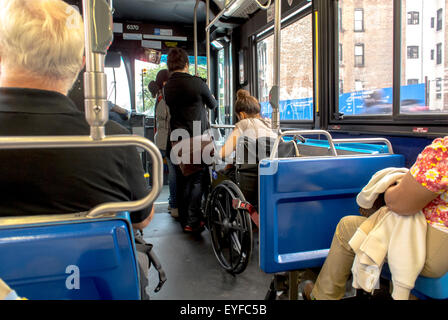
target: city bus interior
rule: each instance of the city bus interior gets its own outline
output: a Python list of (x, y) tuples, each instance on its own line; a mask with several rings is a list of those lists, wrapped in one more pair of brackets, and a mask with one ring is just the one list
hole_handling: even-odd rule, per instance
[[(235, 126), (234, 103), (238, 89), (246, 89), (260, 101), (263, 116), (272, 119), (274, 128), (297, 143), (300, 157), (262, 159), (259, 165), (259, 225), (252, 224), (252, 252), (247, 266), (239, 275), (220, 268), (208, 229), (200, 235), (185, 234), (168, 212), (167, 167), (155, 175), (160, 166), (156, 155), (142, 153), (143, 164), (153, 186), (163, 177), (155, 203), (156, 215), (144, 232), (144, 239), (153, 244), (168, 278), (161, 291), (154, 293), (160, 278), (153, 267), (150, 273), (149, 291), (152, 300), (234, 300), (301, 299), (299, 283), (303, 278), (316, 276), (326, 257), (335, 226), (343, 216), (357, 214), (356, 195), (376, 171), (389, 167), (411, 167), (420, 152), (436, 138), (446, 136), (448, 131), (448, 94), (445, 81), (448, 68), (447, 0), (340, 0), (97, 0), (111, 4), (113, 17), (113, 40), (105, 59), (108, 100), (128, 111), (130, 133), (154, 141), (155, 101), (148, 89), (149, 82), (155, 79), (157, 72), (167, 68), (167, 54), (170, 48), (181, 47), (189, 53), (190, 72), (207, 82), (219, 105), (210, 115), (211, 125), (221, 144)], [(437, 283), (421, 278), (415, 297), (448, 299), (448, 279), (444, 277)], [(84, 111), (85, 85), (82, 73), (69, 95), (80, 109)], [(65, 0), (82, 11), (87, 0)], [(346, 297), (354, 297), (357, 293), (348, 285)], [(293, 139), (298, 136), (305, 137), (300, 143)]]

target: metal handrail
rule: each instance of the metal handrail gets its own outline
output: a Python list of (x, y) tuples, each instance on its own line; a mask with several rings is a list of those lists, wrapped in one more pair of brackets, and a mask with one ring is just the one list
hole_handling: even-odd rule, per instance
[(394, 154), (393, 148), (391, 143), (388, 139), (382, 138), (365, 138), (361, 139), (334, 139), (333, 142), (334, 144), (345, 143), (384, 143), (388, 148), (388, 150), (390, 154)]
[(217, 124), (213, 124), (212, 123), (211, 128), (216, 129), (234, 129), (235, 127), (235, 125), (225, 125)]
[(112, 147), (135, 146), (141, 147), (149, 153), (153, 162), (152, 176), (153, 183), (152, 188), (148, 195), (141, 199), (136, 201), (107, 203), (99, 205), (90, 210), (87, 217), (93, 218), (105, 213), (124, 211), (135, 211), (143, 209), (149, 206), (159, 195), (163, 186), (163, 161), (160, 152), (153, 142), (139, 136), (127, 135), (117, 136), (106, 137), (101, 140), (95, 140), (88, 136), (72, 136), (52, 137), (48, 136), (34, 137), (0, 137), (0, 149), (6, 150), (17, 149), (66, 148)]
[(334, 141), (329, 133), (329, 132), (322, 130), (295, 130), (291, 131), (286, 131), (281, 133), (277, 138), (274, 144), (273, 148), (271, 152), (270, 160), (273, 160), (277, 156), (279, 144), (283, 137), (291, 135), (323, 135), (327, 138), (331, 152), (332, 152), (333, 156), (338, 156), (337, 151), (334, 145), (333, 141)]

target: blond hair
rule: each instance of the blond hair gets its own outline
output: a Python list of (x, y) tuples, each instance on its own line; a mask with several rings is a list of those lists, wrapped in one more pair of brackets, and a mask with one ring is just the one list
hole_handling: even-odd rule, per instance
[(79, 12), (73, 7), (60, 0), (0, 0), (0, 54), (2, 66), (23, 71), (50, 80), (73, 82), (82, 68), (84, 51), (84, 30), (82, 18)]

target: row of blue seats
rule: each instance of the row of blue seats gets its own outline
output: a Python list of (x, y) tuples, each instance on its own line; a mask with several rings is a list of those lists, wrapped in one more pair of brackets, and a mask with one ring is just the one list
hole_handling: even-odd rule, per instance
[[(22, 296), (31, 299), (127, 299), (136, 300), (140, 298), (139, 279), (132, 228), (128, 213), (118, 213), (104, 218), (88, 219), (85, 214), (23, 218), (0, 218), (0, 277)], [(322, 266), (328, 252), (336, 225), (342, 217), (358, 213), (355, 197), (374, 173), (386, 167), (404, 167), (404, 156), (389, 154), (384, 146), (359, 144), (355, 145), (338, 145), (339, 150), (351, 151), (352, 154), (337, 157), (323, 156), (286, 159), (265, 159), (259, 163), (259, 196), (260, 232), (260, 268), (267, 273), (283, 272)], [(444, 299), (448, 298), (448, 275), (440, 279), (432, 279), (421, 277), (417, 280), (414, 292), (417, 296)], [(318, 140), (307, 140), (308, 146), (328, 148), (328, 144)]]
[[(404, 167), (405, 161), (403, 156), (389, 153), (386, 147), (378, 145), (346, 145), (342, 144), (335, 149), (349, 151), (353, 154), (337, 157), (308, 157), (289, 159), (265, 159), (259, 163), (259, 191), (262, 196), (259, 200), (260, 230), (260, 268), (267, 273), (285, 272), (322, 266), (328, 253), (336, 226), (343, 216), (359, 214), (356, 202), (356, 196), (367, 183), (375, 172), (388, 167)], [(448, 299), (448, 274), (439, 279), (431, 279), (420, 276), (415, 283), (414, 295), (422, 298)], [(307, 144), (328, 149), (329, 145), (327, 141), (315, 140), (308, 140)]]

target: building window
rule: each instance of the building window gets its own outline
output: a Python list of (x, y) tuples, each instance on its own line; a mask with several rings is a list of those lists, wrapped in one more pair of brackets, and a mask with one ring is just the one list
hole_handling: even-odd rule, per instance
[(436, 29), (437, 31), (442, 30), (443, 20), (443, 9), (439, 9), (437, 12), (437, 29)]
[(365, 63), (364, 54), (364, 44), (356, 44), (355, 47), (355, 67), (364, 67), (364, 61)]
[(418, 59), (419, 57), (419, 47), (417, 46), (408, 46), (407, 49), (407, 55), (408, 59)]
[(354, 27), (354, 31), (357, 32), (363, 32), (364, 30), (364, 10), (362, 9), (355, 9), (354, 16), (354, 23), (355, 23)]
[(435, 52), (433, 48), (431, 51), (431, 56), (430, 54), (431, 60), (434, 60), (434, 54)]
[(419, 12), (413, 11), (409, 12), (408, 13), (408, 25), (418, 25), (419, 23)]
[(364, 88), (363, 83), (361, 80), (355, 80), (355, 91), (363, 91)]
[(343, 94), (344, 92), (344, 87), (343, 89), (344, 83), (343, 79), (339, 79), (339, 94)]
[(435, 26), (435, 19), (433, 16), (431, 19), (431, 28), (434, 28)]
[(339, 43), (339, 61), (342, 65), (343, 59), (343, 48), (341, 43)]
[(345, 31), (343, 30), (342, 17), (342, 8), (339, 7), (338, 10), (338, 17), (339, 27), (339, 31), (341, 32)]
[(442, 43), (438, 43), (437, 46), (437, 64), (442, 64)]
[(442, 91), (442, 79), (440, 78), (436, 78), (436, 99), (441, 99), (442, 95), (441, 93)]
[(408, 85), (415, 85), (419, 83), (419, 80), (417, 79), (408, 79), (407, 82)]

